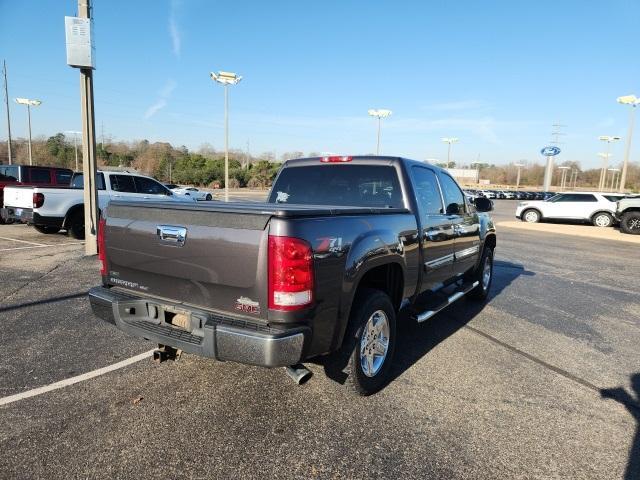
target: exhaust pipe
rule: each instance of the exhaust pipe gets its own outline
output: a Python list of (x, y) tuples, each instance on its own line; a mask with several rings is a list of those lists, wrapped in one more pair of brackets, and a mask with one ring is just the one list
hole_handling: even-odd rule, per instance
[(312, 376), (312, 372), (308, 369), (302, 364), (295, 364), (297, 365), (289, 366), (285, 367), (286, 374), (297, 384), (300, 385), (304, 384)]

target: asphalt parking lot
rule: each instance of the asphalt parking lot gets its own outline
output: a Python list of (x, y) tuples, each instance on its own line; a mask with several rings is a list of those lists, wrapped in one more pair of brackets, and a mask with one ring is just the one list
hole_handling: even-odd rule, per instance
[[(374, 397), (360, 398), (324, 374), (321, 365), (309, 364), (315, 376), (301, 387), (294, 384), (281, 369), (269, 370), (184, 355), (179, 361), (154, 364), (149, 358), (70, 386), (2, 405), (2, 399), (123, 361), (154, 348), (152, 344), (132, 338), (93, 317), (84, 293), (99, 281), (97, 259), (84, 258), (82, 245), (61, 234), (42, 235), (23, 225), (0, 225), (0, 478), (480, 478), (640, 478), (640, 256), (635, 244), (509, 228), (499, 228), (494, 281), (490, 302), (481, 307), (463, 300), (423, 324), (404, 324), (394, 364), (394, 381)], [(514, 201), (496, 201), (495, 221), (513, 220)]]

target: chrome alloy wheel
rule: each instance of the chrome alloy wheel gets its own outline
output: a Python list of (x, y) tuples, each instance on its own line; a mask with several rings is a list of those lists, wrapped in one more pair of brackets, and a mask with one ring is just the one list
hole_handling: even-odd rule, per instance
[(596, 226), (601, 227), (609, 227), (611, 223), (611, 219), (609, 215), (603, 214), (601, 214), (596, 216), (595, 221)]
[(368, 377), (374, 377), (380, 370), (386, 358), (388, 352), (390, 331), (389, 322), (386, 313), (382, 310), (377, 310), (370, 316), (362, 333), (360, 343), (360, 362), (363, 373)]
[(489, 285), (491, 280), (492, 268), (490, 260), (490, 257), (487, 255), (484, 262), (482, 276), (482, 286), (485, 291), (489, 288)]
[(539, 214), (535, 211), (531, 210), (525, 213), (525, 221), (530, 223), (534, 223), (538, 221), (539, 217)]

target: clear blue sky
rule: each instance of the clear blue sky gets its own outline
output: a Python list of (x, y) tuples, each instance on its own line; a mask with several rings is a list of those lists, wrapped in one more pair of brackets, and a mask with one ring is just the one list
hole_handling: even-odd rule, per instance
[[(94, 5), (97, 68), (95, 72), (96, 126), (116, 140), (148, 139), (196, 148), (207, 141), (220, 150), (223, 146), (223, 90), (209, 79), (209, 70), (236, 71), (245, 77), (231, 92), (231, 147), (245, 149), (249, 140), (252, 154), (273, 149), (279, 154), (292, 150), (364, 154), (375, 150), (375, 121), (367, 116), (367, 108), (389, 108), (394, 115), (383, 123), (382, 152), (418, 158), (447, 158), (442, 136), (458, 136), (461, 142), (454, 146), (453, 159), (463, 163), (477, 160), (498, 164), (521, 159), (542, 161), (538, 150), (550, 140), (551, 123), (567, 124), (561, 160), (578, 160), (586, 167), (598, 165), (599, 135), (626, 135), (628, 109), (614, 102), (617, 96), (633, 93), (640, 96), (640, 0), (578, 1), (363, 1), (143, 1), (95, 0)], [(79, 73), (65, 64), (64, 15), (76, 15), (77, 3), (72, 0), (0, 0), (0, 57), (8, 63), (10, 96), (40, 98), (44, 104), (32, 113), (35, 136), (80, 129)], [(14, 136), (26, 136), (26, 113), (23, 106), (11, 105)], [(614, 164), (622, 159), (623, 142), (612, 148)], [(640, 135), (637, 131), (633, 160), (640, 161)], [(1, 137), (6, 138), (3, 114)]]

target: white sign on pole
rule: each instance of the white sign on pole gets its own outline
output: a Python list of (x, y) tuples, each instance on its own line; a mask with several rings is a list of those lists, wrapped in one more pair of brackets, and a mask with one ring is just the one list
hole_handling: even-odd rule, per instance
[(92, 28), (91, 19), (85, 18), (65, 16), (66, 51), (67, 57), (67, 64), (73, 67), (80, 68), (95, 68), (94, 53), (94, 48), (92, 36)]

